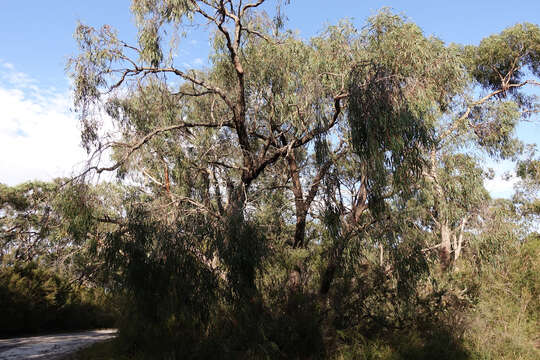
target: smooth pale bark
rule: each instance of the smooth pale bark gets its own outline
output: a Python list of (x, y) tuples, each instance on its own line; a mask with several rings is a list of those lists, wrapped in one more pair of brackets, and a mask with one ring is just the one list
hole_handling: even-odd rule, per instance
[[(442, 218), (437, 219), (434, 215), (433, 219), (440, 235), (439, 254), (440, 261), (443, 268), (447, 268), (450, 262), (451, 258), (452, 245), (451, 242), (452, 233), (450, 227), (446, 218), (442, 214)], [(430, 159), (431, 165), (428, 176), (431, 181), (435, 191), (435, 207), (439, 216), (445, 203), (445, 198), (443, 189), (439, 182), (436, 169), (437, 169), (436, 153), (434, 149), (430, 155)]]
[(441, 222), (440, 227), (440, 245), (439, 249), (441, 264), (446, 268), (449, 264), (451, 259), (450, 254), (452, 250), (451, 247), (451, 231), (449, 225), (445, 222)]
[(454, 261), (458, 260), (459, 256), (460, 257), (463, 245), (464, 237), (464, 231), (468, 218), (466, 217), (461, 220), (460, 224), (459, 233), (457, 236), (454, 233)]

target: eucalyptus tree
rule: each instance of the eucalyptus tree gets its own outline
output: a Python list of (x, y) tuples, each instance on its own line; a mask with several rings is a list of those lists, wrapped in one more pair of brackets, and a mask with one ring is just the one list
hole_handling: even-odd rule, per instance
[[(83, 52), (72, 61), (77, 106), (81, 114), (84, 144), (98, 153), (105, 149), (114, 148), (115, 163), (110, 166), (93, 165), (90, 169), (99, 172), (117, 170), (137, 172), (164, 190), (170, 198), (216, 218), (244, 218), (256, 181), (264, 171), (284, 159), (291, 177), (295, 208), (296, 227), (292, 247), (304, 245), (306, 217), (323, 177), (331, 166), (331, 153), (341, 154), (340, 145), (328, 137), (332, 129), (358, 157), (359, 169), (354, 199), (349, 210), (339, 204), (345, 223), (358, 223), (362, 213), (370, 207), (381, 212), (385, 193), (406, 192), (421, 168), (421, 149), (430, 147), (435, 118), (464, 84), (456, 52), (434, 38), (425, 38), (418, 27), (388, 13), (373, 18), (367, 30), (360, 33), (347, 22), (331, 27), (322, 35), (305, 44), (288, 32), (281, 32), (269, 19), (251, 14), (264, 1), (236, 6), (231, 2), (202, 2), (134, 1), (133, 8), (140, 30), (138, 47), (123, 43), (108, 26), (98, 31), (81, 24), (76, 34)], [(208, 22), (215, 28), (211, 70), (206, 71), (180, 70), (164, 59), (161, 39), (165, 25), (180, 27), (186, 22), (196, 23), (203, 20)], [(92, 106), (108, 92), (106, 108), (122, 130), (122, 141), (102, 142)], [(305, 195), (296, 158), (308, 150), (310, 142), (314, 144), (319, 165), (305, 185), (310, 184)], [(191, 183), (196, 173), (199, 178), (202, 198), (187, 192), (179, 194), (171, 191), (171, 186), (183, 186)], [(336, 128), (343, 115), (342, 108), (350, 103), (348, 123)], [(166, 84), (171, 75), (183, 80), (177, 90)], [(170, 132), (174, 132), (182, 141), (171, 141)], [(133, 95), (118, 92), (121, 88)]]
[[(361, 60), (350, 68), (347, 80), (349, 95), (346, 123), (342, 131), (346, 144), (346, 154), (339, 159), (327, 181), (324, 196), (326, 205), (321, 217), (327, 228), (326, 235), (330, 240), (325, 251), (327, 260), (322, 272), (319, 287), (319, 294), (328, 294), (336, 277), (347, 282), (346, 278), (355, 278), (343, 266), (350, 269), (365, 266), (366, 250), (376, 243), (382, 252), (384, 248), (392, 252), (410, 229), (402, 222), (394, 222), (393, 214), (396, 205), (413, 194), (424, 167), (423, 150), (433, 147), (434, 123), (452, 98), (465, 84), (457, 54), (452, 48), (447, 48), (439, 39), (426, 37), (417, 26), (387, 12), (383, 12), (377, 16), (370, 18), (367, 25), (358, 37)], [(411, 269), (416, 261), (422, 262), (423, 253), (409, 254)], [(392, 260), (400, 262), (406, 258), (391, 255), (393, 270), (401, 267)], [(416, 267), (414, 273), (422, 270)]]
[[(528, 118), (537, 112), (538, 105), (534, 89), (525, 90), (540, 85), (538, 81), (540, 61), (540, 29), (536, 24), (524, 23), (503, 30), (500, 34), (492, 35), (482, 40), (478, 46), (467, 46), (460, 49), (464, 75), (468, 77), (468, 88), (457, 96), (437, 125), (436, 139), (437, 145), (429, 154), (430, 169), (425, 171), (425, 176), (431, 183), (432, 194), (431, 217), (435, 226), (433, 228), (440, 237), (438, 247), (443, 264), (449, 265), (451, 251), (458, 258), (462, 247), (461, 241), (465, 227), (470, 219), (480, 212), (482, 203), (486, 202), (486, 194), (482, 187), (481, 175), (475, 164), (458, 154), (469, 151), (483, 153), (495, 159), (515, 158), (522, 150), (523, 145), (515, 134), (515, 128), (519, 122)], [(456, 196), (456, 190), (461, 192), (465, 197)], [(456, 206), (462, 209), (456, 212)]]
[(51, 208), (44, 200), (52, 194), (56, 188), (56, 184), (37, 182), (28, 182), (15, 187), (9, 187), (0, 183), (0, 204), (1, 214), (0, 223), (1, 255), (3, 257), (13, 252), (14, 259), (18, 260), (29, 261), (34, 259), (38, 254), (42, 253), (47, 245), (43, 244), (49, 233), (51, 228), (55, 226), (56, 222), (53, 215), (51, 215)]
[[(12, 187), (0, 184), (0, 252), (1, 265), (9, 267), (34, 262), (40, 266), (53, 268), (71, 281), (92, 282), (101, 276), (99, 264), (104, 260), (91, 260), (107, 232), (111, 230), (111, 225), (121, 212), (121, 205), (114, 196), (119, 193), (119, 188), (109, 184), (101, 184), (97, 186), (89, 186), (79, 185), (75, 188), (66, 188), (67, 179), (57, 179), (51, 182), (36, 181), (23, 183)], [(92, 212), (85, 206), (92, 203)]]
[(523, 220), (528, 222), (530, 230), (534, 231), (538, 231), (538, 220), (540, 213), (540, 200), (539, 196), (540, 188), (540, 162), (534, 145), (530, 145), (526, 152), (526, 157), (518, 162), (516, 168), (516, 174), (519, 180), (516, 187), (516, 191), (513, 197), (513, 201), (516, 205), (518, 212), (523, 218)]
[[(460, 256), (465, 245), (471, 238), (470, 234), (472, 229), (477, 229), (482, 221), (482, 217), (492, 201), (488, 192), (484, 186), (484, 180), (487, 176), (486, 171), (480, 167), (478, 159), (473, 156), (458, 152), (447, 152), (439, 151), (437, 169), (425, 173), (426, 178), (422, 181), (417, 196), (409, 202), (409, 206), (418, 217), (419, 225), (425, 230), (426, 242), (426, 247), (423, 251), (428, 252), (439, 249), (445, 244), (451, 245), (452, 259), (448, 257), (450, 252), (440, 251), (442, 265), (446, 268), (452, 260), (457, 261)], [(437, 183), (434, 185), (432, 174), (436, 175)]]
[[(320, 82), (316, 51), (288, 33), (272, 33), (268, 29), (274, 26), (270, 20), (252, 13), (263, 1), (247, 4), (227, 2), (170, 2), (134, 1), (133, 6), (140, 31), (138, 48), (122, 43), (108, 26), (99, 31), (81, 25), (76, 31), (83, 53), (73, 60), (72, 66), (76, 89), (76, 104), (81, 111), (84, 144), (98, 151), (113, 147), (118, 160), (110, 167), (93, 166), (98, 173), (106, 170), (129, 169), (145, 174), (156, 184), (163, 183), (168, 193), (172, 195), (170, 185), (190, 183), (177, 176), (181, 171), (190, 178), (197, 174), (206, 188), (203, 192), (207, 198), (200, 200), (185, 194), (174, 194), (172, 199), (186, 203), (202, 212), (213, 215), (220, 222), (225, 217), (242, 221), (254, 183), (265, 169), (332, 128), (341, 114), (341, 103), (346, 95), (339, 78)], [(197, 23), (208, 21), (215, 30), (213, 35), (214, 51), (211, 57), (212, 67), (209, 71), (181, 70), (164, 61), (160, 41), (160, 29), (168, 24), (178, 28), (186, 22)], [(121, 100), (113, 95), (108, 102), (108, 111), (123, 127), (123, 142), (100, 143), (95, 119), (91, 113), (91, 106), (106, 92), (123, 87), (139, 94), (139, 102)], [(155, 149), (145, 153), (147, 160), (161, 157), (159, 168), (165, 169), (163, 182), (148, 170), (130, 166), (134, 153), (147, 143)], [(165, 84), (168, 75), (180, 77), (181, 85), (175, 91)], [(327, 122), (313, 121), (316, 107), (328, 117)], [(160, 134), (176, 133), (182, 140), (172, 143)], [(147, 94), (153, 90), (161, 100), (150, 105)], [(172, 162), (176, 161), (172, 176), (167, 175)], [(149, 105), (154, 118), (148, 119)]]
[[(255, 323), (269, 313), (261, 287), (290, 280), (289, 289), (306, 291), (316, 299), (328, 300), (336, 283), (343, 284), (357, 276), (364, 256), (374, 243), (387, 250), (397, 285), (413, 283), (425, 268), (415, 220), (407, 217), (409, 200), (430, 194), (431, 200), (416, 203), (429, 208), (420, 215), (436, 224), (430, 230), (442, 239), (442, 252), (450, 253), (445, 229), (474, 213), (487, 196), (481, 185), (482, 176), (472, 158), (454, 152), (467, 140), (502, 156), (510, 156), (516, 144), (510, 135), (521, 110), (533, 102), (518, 90), (534, 81), (521, 79), (526, 66), (536, 75), (535, 35), (536, 27), (523, 24), (521, 39), (526, 52), (486, 55), (493, 45), (461, 48), (424, 35), (417, 26), (385, 10), (368, 20), (367, 26), (358, 31), (350, 22), (339, 22), (307, 42), (284, 28), (279, 1), (274, 19), (259, 10), (267, 1), (133, 0), (132, 7), (139, 33), (138, 44), (125, 44), (109, 25), (98, 29), (80, 24), (75, 33), (81, 52), (70, 60), (70, 72), (74, 82), (75, 102), (82, 126), (82, 140), (91, 157), (85, 174), (113, 172), (129, 187), (114, 210), (92, 198), (81, 208), (88, 210), (89, 227), (75, 227), (91, 233), (100, 223), (107, 224), (105, 240), (96, 246), (121, 284), (133, 295), (135, 306), (143, 318), (154, 322), (157, 335), (175, 328), (195, 329), (191, 340), (198, 341), (211, 331), (209, 323), (224, 301), (232, 304), (234, 323), (243, 318)], [(208, 69), (191, 69), (175, 66), (173, 53), (185, 27), (208, 26), (212, 45)], [(492, 90), (479, 100), (470, 100), (470, 88), (476, 84)], [(273, 282), (269, 269), (279, 268), (281, 282)], [(461, 245), (465, 223), (461, 223), (455, 246)], [(104, 112), (110, 117), (113, 126), (101, 126)], [(511, 75), (498, 80), (489, 75), (494, 71)], [(109, 163), (99, 163), (100, 158), (111, 154)], [(247, 325), (244, 335), (248, 337), (253, 329)], [(309, 262), (306, 273), (299, 264)], [(506, 65), (507, 57), (518, 59)]]

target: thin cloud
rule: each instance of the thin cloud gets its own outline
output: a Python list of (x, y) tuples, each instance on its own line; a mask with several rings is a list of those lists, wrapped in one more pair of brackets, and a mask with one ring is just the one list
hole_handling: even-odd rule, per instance
[(3, 65), (2, 66), (8, 69), (8, 70), (12, 70), (14, 69), (14, 65), (10, 63), (5, 62), (1, 64)]
[(489, 191), (492, 197), (499, 198), (509, 198), (513, 195), (514, 191), (514, 187), (519, 180), (516, 176), (513, 176), (509, 179), (505, 179), (502, 175), (498, 175), (492, 179), (488, 179), (484, 180), (484, 184), (485, 188)]
[(60, 92), (52, 88), (41, 89), (38, 81), (27, 74), (16, 70), (15, 66), (9, 63), (2, 62), (0, 68), (0, 155), (0, 183), (5, 183), (11, 185), (35, 179), (46, 180), (61, 176), (69, 176), (77, 164), (81, 164), (86, 156), (80, 145), (80, 136), (75, 115), (70, 110), (71, 97), (68, 92)]

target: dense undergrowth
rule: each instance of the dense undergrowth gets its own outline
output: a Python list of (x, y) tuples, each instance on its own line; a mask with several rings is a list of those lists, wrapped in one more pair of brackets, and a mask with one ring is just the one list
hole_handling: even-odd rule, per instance
[(537, 359), (540, 355), (540, 235), (536, 234), (529, 237), (528, 241), (509, 252), (507, 258), (494, 264), (480, 274), (474, 281), (478, 281), (478, 293), (467, 319), (467, 326), (463, 338), (464, 343), (471, 349), (471, 358), (480, 360), (509, 359)]
[[(156, 296), (150, 303), (124, 303), (123, 319), (120, 323), (120, 337), (112, 343), (96, 345), (80, 354), (80, 359), (100, 358), (104, 353), (114, 359), (212, 359), (218, 354), (221, 359), (471, 359), (537, 359), (539, 354), (538, 340), (540, 237), (530, 236), (527, 240), (506, 250), (504, 256), (497, 254), (482, 263), (463, 261), (450, 273), (433, 266), (429, 276), (417, 282), (415, 291), (402, 298), (391, 280), (376, 265), (366, 270), (358, 281), (363, 287), (341, 284), (323, 302), (313, 293), (293, 293), (286, 289), (274, 293), (272, 298), (242, 300), (234, 299), (213, 303), (204, 317), (195, 316), (189, 307), (188, 299), (177, 293), (175, 305), (165, 296)], [(175, 281), (184, 283), (179, 274), (170, 273), (169, 287), (160, 289), (164, 293), (174, 294)]]
[(38, 265), (35, 261), (7, 266), (1, 266), (0, 271), (0, 302), (1, 306), (0, 327), (0, 336), (12, 336), (24, 334), (34, 334), (46, 332), (111, 327), (115, 320), (115, 312), (108, 297), (101, 288), (80, 286), (52, 270)]

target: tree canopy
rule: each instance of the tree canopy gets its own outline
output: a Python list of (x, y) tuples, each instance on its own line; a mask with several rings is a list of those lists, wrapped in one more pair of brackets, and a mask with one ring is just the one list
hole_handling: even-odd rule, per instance
[[(528, 148), (514, 135), (517, 124), (535, 115), (538, 104), (532, 90), (539, 84), (540, 27), (529, 23), (519, 24), (482, 40), (478, 46), (449, 44), (426, 34), (406, 18), (383, 8), (359, 29), (347, 20), (329, 26), (312, 39), (303, 39), (286, 27), (282, 1), (134, 0), (131, 7), (139, 33), (137, 44), (126, 44), (112, 27), (79, 24), (74, 35), (80, 51), (69, 60), (68, 70), (73, 82), (74, 99), (89, 160), (85, 172), (71, 179), (53, 184), (27, 183), (16, 188), (0, 187), (2, 241), (19, 241), (15, 257), (22, 251), (33, 260), (34, 237), (75, 250), (83, 260), (69, 270), (91, 279), (122, 298), (121, 334), (132, 351), (170, 358), (207, 358), (219, 353), (228, 358), (359, 358), (356, 345), (377, 353), (376, 337), (417, 331), (421, 339), (400, 353), (406, 358), (422, 347), (427, 359), (432, 347), (445, 350), (442, 358), (465, 358), (467, 351), (456, 342), (467, 330), (465, 316), (482, 292), (474, 275), (493, 276), (495, 262), (511, 268), (520, 265), (508, 258), (537, 256), (534, 230), (538, 214), (538, 163), (533, 147)], [(483, 185), (490, 172), (481, 164), (486, 157), (517, 159), (517, 174), (522, 179), (513, 201), (493, 200)], [(212, 46), (207, 66), (193, 69), (175, 64), (173, 53), (182, 45), (184, 28), (195, 26), (208, 31)], [(522, 286), (532, 298), (539, 288), (528, 274)], [(117, 175), (111, 183), (94, 181), (104, 171)], [(52, 193), (47, 202), (36, 202), (46, 193)], [(492, 302), (481, 305), (491, 315)], [(532, 327), (527, 323), (527, 338), (532, 339)]]

